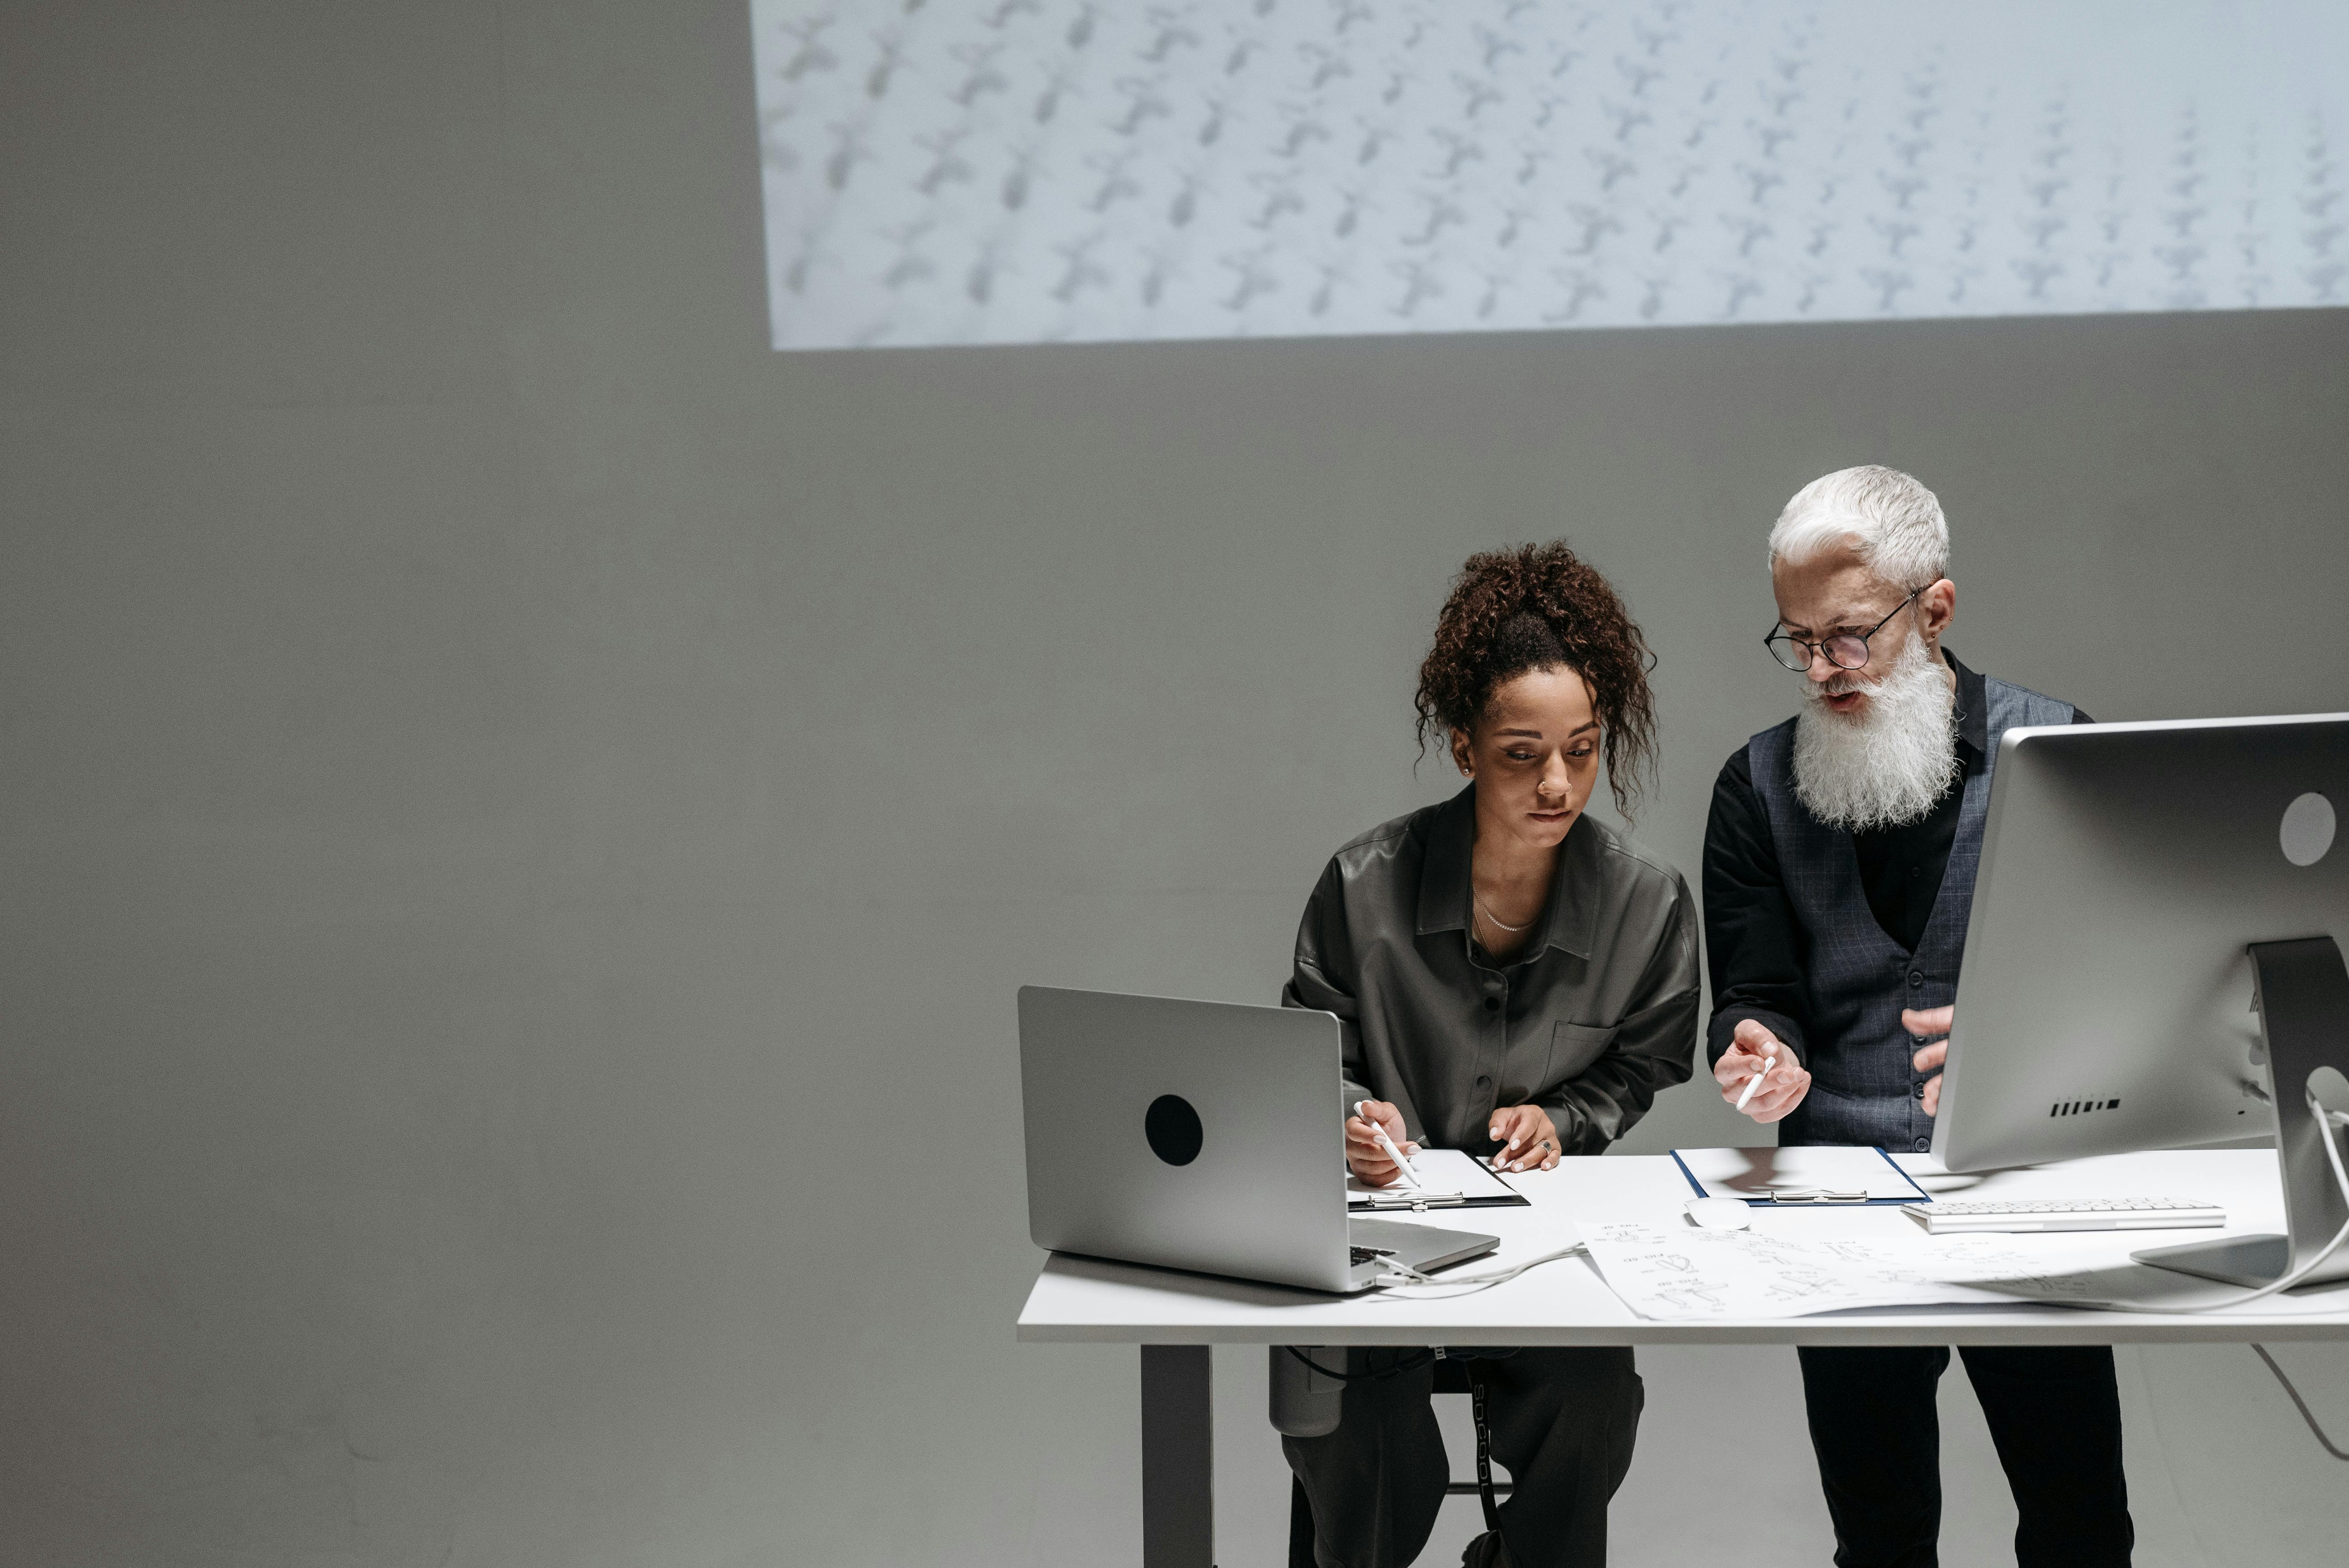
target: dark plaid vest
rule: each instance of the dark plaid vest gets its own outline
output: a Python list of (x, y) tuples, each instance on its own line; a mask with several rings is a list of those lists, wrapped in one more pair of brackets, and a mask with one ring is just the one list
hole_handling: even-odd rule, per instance
[(1817, 822), (1795, 796), (1792, 767), (1795, 719), (1754, 737), (1748, 746), (1752, 780), (1767, 815), (1778, 862), (1806, 957), (1806, 1061), (1814, 1081), (1805, 1100), (1778, 1125), (1780, 1145), (1863, 1144), (1900, 1151), (1929, 1150), (1933, 1125), (1918, 1100), (1923, 1078), (1910, 1065), (1916, 1047), (1899, 1024), (1902, 1009), (1949, 1006), (1955, 997), (2000, 737), (2011, 727), (2069, 724), (2073, 707), (1996, 679), (1986, 679), (1988, 752), (1982, 766), (1965, 779), (1960, 817), (1935, 904), (1916, 953), (1909, 953), (1883, 930), (1867, 903), (1852, 834)]

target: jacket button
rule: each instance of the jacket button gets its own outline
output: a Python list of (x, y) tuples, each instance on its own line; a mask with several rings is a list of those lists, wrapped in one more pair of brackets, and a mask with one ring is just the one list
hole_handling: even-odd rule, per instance
[(1480, 1075), (1475, 1080), (1476, 1088), (1480, 1090), (1490, 1090), (1493, 1081), (1489, 1076)]
[(1919, 1137), (1914, 1141), (1914, 1151), (1921, 1153), (1929, 1152), (1931, 1140), (1928, 1137)]
[(1484, 1009), (1489, 1013), (1495, 1013), (1499, 1011), (1501, 1005), (1500, 1000), (1494, 996), (1486, 996), (1484, 1001)]
[(1920, 1081), (1914, 1086), (1914, 1097), (1920, 1100), (1924, 1097), (1925, 1084)]
[(1909, 983), (1912, 988), (1921, 988), (1925, 978), (1922, 973), (1918, 971), (1911, 971), (1908, 977)]

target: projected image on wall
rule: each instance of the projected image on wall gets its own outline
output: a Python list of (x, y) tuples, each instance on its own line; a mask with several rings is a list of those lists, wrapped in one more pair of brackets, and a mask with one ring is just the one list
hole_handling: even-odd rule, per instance
[(2029, 4), (1534, 3), (1526, 0), (752, 0), (772, 332), (777, 349), (2314, 306), (2344, 299), (2341, 136), (2349, 7), (2330, 4)]

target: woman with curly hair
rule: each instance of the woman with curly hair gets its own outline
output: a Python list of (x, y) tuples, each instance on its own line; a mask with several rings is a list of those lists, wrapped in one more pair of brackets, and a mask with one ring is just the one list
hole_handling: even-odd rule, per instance
[[(1611, 793), (1624, 815), (1653, 767), (1654, 728), (1645, 641), (1609, 584), (1561, 542), (1473, 555), (1444, 606), (1416, 693), (1422, 743), (1443, 742), (1468, 785), (1454, 797), (1364, 832), (1337, 851), (1310, 895), (1283, 1002), (1337, 1014), (1344, 1034), (1341, 1113), (1348, 1165), (1362, 1182), (1385, 1186), (1400, 1174), (1380, 1149), (1373, 1123), (1407, 1153), (1422, 1146), (1465, 1150), (1511, 1174), (1552, 1171), (1564, 1154), (1599, 1154), (1645, 1112), (1659, 1088), (1690, 1078), (1700, 1008), (1695, 913), (1682, 876), (1606, 822), (1587, 815), (1603, 756)], [(1627, 1470), (1644, 1395), (1629, 1348), (1528, 1348), (1465, 1363), (1485, 1391), (1495, 1455), (1515, 1478), (1515, 1492), (1464, 1560), (1473, 1568), (1602, 1563), (1608, 1502)], [(1436, 1370), (1404, 1351), (1350, 1350), (1340, 1424), (1329, 1436), (1283, 1439), (1297, 1480), (1298, 1538), (1309, 1517), (1315, 1563), (1371, 1568), (1411, 1563), (1427, 1539), (1447, 1485), (1447, 1463), (1429, 1400)]]

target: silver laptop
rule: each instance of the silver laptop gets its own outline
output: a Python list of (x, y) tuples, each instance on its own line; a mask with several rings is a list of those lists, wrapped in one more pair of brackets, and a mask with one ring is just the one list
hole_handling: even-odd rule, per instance
[(1400, 1222), (1348, 1217), (1340, 1100), (1341, 1047), (1339, 1019), (1328, 1013), (1029, 986), (1018, 992), (1030, 1236), (1046, 1249), (1347, 1294), (1371, 1287), (1392, 1260), (1428, 1272), (1492, 1252), (1497, 1237)]

